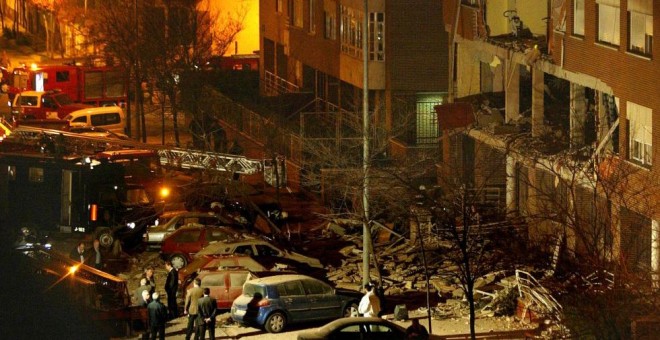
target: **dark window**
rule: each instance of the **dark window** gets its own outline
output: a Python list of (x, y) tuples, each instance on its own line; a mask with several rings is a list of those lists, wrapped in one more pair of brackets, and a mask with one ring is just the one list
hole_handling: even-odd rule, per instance
[(201, 230), (185, 230), (175, 236), (174, 241), (178, 243), (189, 243), (198, 241), (200, 236)]
[(69, 71), (58, 71), (60, 72), (56, 72), (56, 82), (66, 82), (70, 80), (70, 75)]
[(236, 254), (241, 254), (252, 255), (253, 253), (252, 246), (250, 245), (245, 245), (243, 246), (238, 246), (234, 252)]
[(303, 285), (305, 289), (306, 294), (310, 295), (327, 294), (331, 293), (332, 289), (332, 288), (319, 281), (313, 280), (304, 280)]
[(280, 297), (285, 296), (298, 296), (305, 295), (305, 294), (301, 285), (300, 286), (300, 281), (292, 281), (290, 282), (285, 282), (277, 286), (278, 294), (279, 292)]
[(280, 256), (279, 251), (269, 246), (265, 245), (257, 245), (256, 248), (259, 256)]

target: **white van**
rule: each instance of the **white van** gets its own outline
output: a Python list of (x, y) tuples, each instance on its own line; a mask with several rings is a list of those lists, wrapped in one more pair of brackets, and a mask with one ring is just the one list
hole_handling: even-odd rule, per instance
[(104, 107), (96, 107), (73, 111), (63, 119), (69, 121), (70, 127), (100, 127), (119, 134), (125, 134), (125, 118), (123, 110), (117, 106), (108, 106)]

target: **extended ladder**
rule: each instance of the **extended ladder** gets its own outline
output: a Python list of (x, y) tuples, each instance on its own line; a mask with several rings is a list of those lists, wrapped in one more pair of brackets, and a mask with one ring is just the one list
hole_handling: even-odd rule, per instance
[(256, 173), (263, 172), (264, 166), (261, 160), (250, 159), (244, 156), (170, 147), (144, 143), (136, 141), (110, 138), (84, 136), (76, 133), (25, 126), (21, 126), (12, 130), (8, 140), (18, 143), (27, 144), (38, 146), (45, 140), (51, 142), (60, 147), (64, 146), (68, 151), (83, 155), (95, 153), (101, 151), (109, 151), (127, 149), (144, 149), (156, 151), (163, 166), (167, 166), (186, 169), (199, 169), (221, 171), (227, 171), (235, 173), (252, 175)]

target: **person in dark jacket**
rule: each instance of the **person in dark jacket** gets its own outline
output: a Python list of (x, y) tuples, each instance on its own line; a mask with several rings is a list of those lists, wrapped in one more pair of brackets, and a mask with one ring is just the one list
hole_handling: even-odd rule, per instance
[(70, 252), (69, 256), (72, 260), (77, 261), (81, 263), (86, 263), (88, 260), (88, 255), (86, 251), (84, 242), (79, 242), (77, 246)]
[(210, 296), (210, 290), (207, 286), (203, 291), (204, 296), (198, 300), (198, 317), (199, 322), (198, 339), (205, 339), (206, 330), (208, 329), (209, 333), (209, 337), (211, 340), (215, 340), (215, 328), (217, 308), (217, 303), (215, 299)]
[(176, 298), (177, 293), (179, 284), (178, 283), (178, 272), (172, 265), (170, 261), (167, 261), (165, 265), (166, 269), (168, 272), (166, 279), (165, 288), (167, 295), (167, 307), (170, 313), (170, 318), (173, 319), (178, 317), (178, 308)]
[(160, 340), (165, 340), (165, 325), (168, 319), (168, 311), (167, 307), (160, 302), (159, 298), (159, 294), (156, 292), (152, 294), (152, 300), (147, 306), (149, 318), (149, 324), (150, 328), (151, 340), (156, 340), (156, 335), (157, 333)]

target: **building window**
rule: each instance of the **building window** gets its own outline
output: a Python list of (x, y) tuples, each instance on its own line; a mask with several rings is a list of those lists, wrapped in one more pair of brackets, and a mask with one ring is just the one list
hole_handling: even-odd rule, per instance
[(283, 10), (283, 0), (275, 0), (275, 4), (276, 6), (275, 11), (279, 13), (281, 13)]
[(384, 47), (385, 39), (384, 32), (385, 27), (384, 18), (384, 13), (380, 12), (369, 13), (369, 59), (377, 61), (384, 61), (385, 52)]
[(652, 109), (633, 103), (629, 102), (627, 104), (627, 114), (629, 130), (629, 158), (644, 165), (650, 166), (652, 163)]
[(7, 174), (8, 180), (13, 181), (17, 180), (16, 179), (16, 167), (12, 165), (9, 165), (7, 168)]
[(598, 41), (606, 44), (618, 46), (620, 43), (620, 7), (619, 0), (596, 0), (598, 16)]
[(585, 16), (584, 7), (584, 0), (574, 0), (573, 23), (573, 34), (579, 36), (584, 36), (584, 14)]
[(308, 15), (308, 20), (309, 24), (308, 29), (309, 33), (315, 33), (316, 29), (314, 17), (315, 8), (315, 4), (316, 0), (308, 0), (309, 2)]
[(341, 6), (341, 44), (342, 52), (357, 57), (361, 57), (363, 48), (362, 41), (362, 27), (363, 13), (345, 6)]
[(44, 181), (44, 172), (43, 168), (36, 168), (30, 167), (29, 170), (28, 177), (30, 182), (41, 183)]
[(325, 17), (325, 29), (324, 38), (332, 40), (336, 40), (336, 22), (334, 14), (328, 13), (330, 12), (326, 12), (324, 13)]
[(652, 55), (653, 27), (653, 0), (630, 0), (628, 3), (628, 24), (629, 44), (628, 48), (630, 52), (646, 55)]
[(302, 0), (294, 0), (294, 17), (293, 22), (294, 26), (301, 28), (303, 27), (303, 5)]

